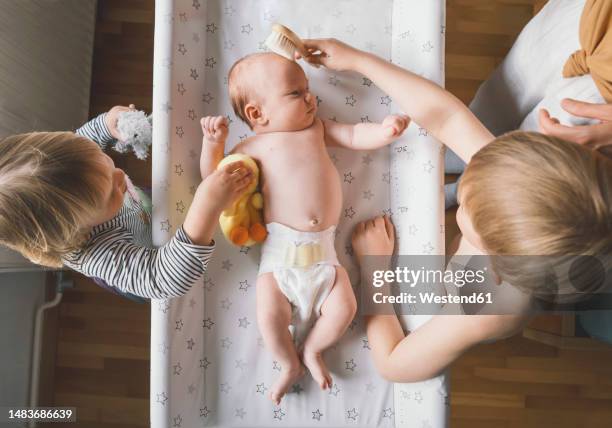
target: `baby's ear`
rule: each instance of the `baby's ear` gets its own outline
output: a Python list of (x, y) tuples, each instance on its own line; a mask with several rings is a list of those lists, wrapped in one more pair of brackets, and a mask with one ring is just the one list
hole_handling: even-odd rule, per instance
[(264, 125), (267, 123), (267, 119), (264, 116), (262, 111), (259, 106), (248, 102), (244, 109), (244, 113), (246, 118), (248, 122), (251, 126), (260, 125)]

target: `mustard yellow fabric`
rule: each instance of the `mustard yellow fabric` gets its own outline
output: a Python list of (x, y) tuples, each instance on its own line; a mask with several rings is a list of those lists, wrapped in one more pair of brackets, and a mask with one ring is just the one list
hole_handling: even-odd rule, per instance
[(579, 37), (582, 48), (571, 55), (564, 66), (563, 77), (573, 77), (590, 74), (602, 96), (608, 103), (612, 103), (612, 0), (587, 0), (581, 17)]

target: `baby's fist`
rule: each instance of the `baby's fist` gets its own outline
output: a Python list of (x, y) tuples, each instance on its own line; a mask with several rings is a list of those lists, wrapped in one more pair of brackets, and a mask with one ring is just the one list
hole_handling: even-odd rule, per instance
[(386, 138), (396, 138), (402, 135), (402, 134), (407, 127), (410, 121), (409, 116), (399, 115), (389, 115), (383, 120), (382, 125), (384, 130), (384, 134)]
[(228, 119), (224, 116), (205, 116), (200, 121), (205, 141), (212, 143), (225, 143), (228, 133)]

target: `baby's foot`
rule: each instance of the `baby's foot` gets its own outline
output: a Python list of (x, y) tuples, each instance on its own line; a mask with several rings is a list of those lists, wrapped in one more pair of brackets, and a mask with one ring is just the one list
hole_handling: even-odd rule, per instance
[(295, 367), (291, 367), (286, 369), (284, 367), (281, 369), (281, 373), (279, 377), (273, 386), (269, 395), (270, 399), (276, 404), (274, 405), (280, 405), (281, 400), (288, 390), (298, 379), (302, 377), (304, 373), (304, 369), (302, 365), (298, 363)]
[(303, 356), (303, 360), (304, 364), (309, 370), (315, 382), (319, 385), (322, 390), (332, 387), (332, 379), (328, 369), (323, 360), (321, 353), (304, 351)]

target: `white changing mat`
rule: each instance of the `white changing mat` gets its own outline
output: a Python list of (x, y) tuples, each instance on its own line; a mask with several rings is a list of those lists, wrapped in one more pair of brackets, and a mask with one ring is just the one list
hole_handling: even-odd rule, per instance
[[(332, 373), (335, 383), (329, 392), (321, 392), (307, 374), (283, 400), (280, 406), (274, 406), (266, 396), (278, 373), (278, 366), (264, 347), (257, 329), (255, 310), (255, 285), (260, 251), (258, 247), (241, 249), (229, 245), (219, 232), (216, 238), (217, 247), (204, 281), (182, 298), (152, 303), (151, 374), (151, 423), (153, 427), (240, 426), (334, 426), (391, 427), (395, 425), (394, 386), (380, 378), (373, 366), (362, 320), (357, 318), (338, 345), (324, 354)], [(227, 71), (234, 61), (246, 54), (262, 50), (272, 22), (283, 22), (303, 37), (335, 37), (386, 58), (392, 58), (392, 33), (431, 52), (438, 40), (423, 40), (413, 28), (398, 33), (399, 24), (392, 18), (394, 0), (381, 0), (374, 4), (367, 0), (323, 1), (232, 0), (228, 1), (177, 0), (156, 2), (154, 102), (153, 193), (154, 242), (159, 245), (169, 239), (182, 222), (199, 181), (199, 158), (201, 142), (200, 116), (226, 114), (231, 122), (228, 149), (252, 132), (232, 112), (227, 94)], [(348, 271), (354, 285), (359, 276), (351, 257), (350, 233), (357, 222), (391, 210), (389, 204), (391, 150), (383, 149), (373, 152), (339, 150), (329, 150), (343, 181), (344, 204), (336, 244), (339, 260)], [(353, 73), (333, 73), (303, 65), (319, 105), (319, 117), (351, 123), (362, 121), (380, 121), (395, 110), (391, 100), (367, 79)], [(434, 211), (422, 216), (437, 230), (440, 219)], [(419, 158), (419, 167), (429, 173), (436, 165)], [(415, 403), (427, 409), (422, 395), (414, 396)], [(418, 225), (425, 232), (432, 227)], [(436, 20), (436, 34), (441, 31)]]

